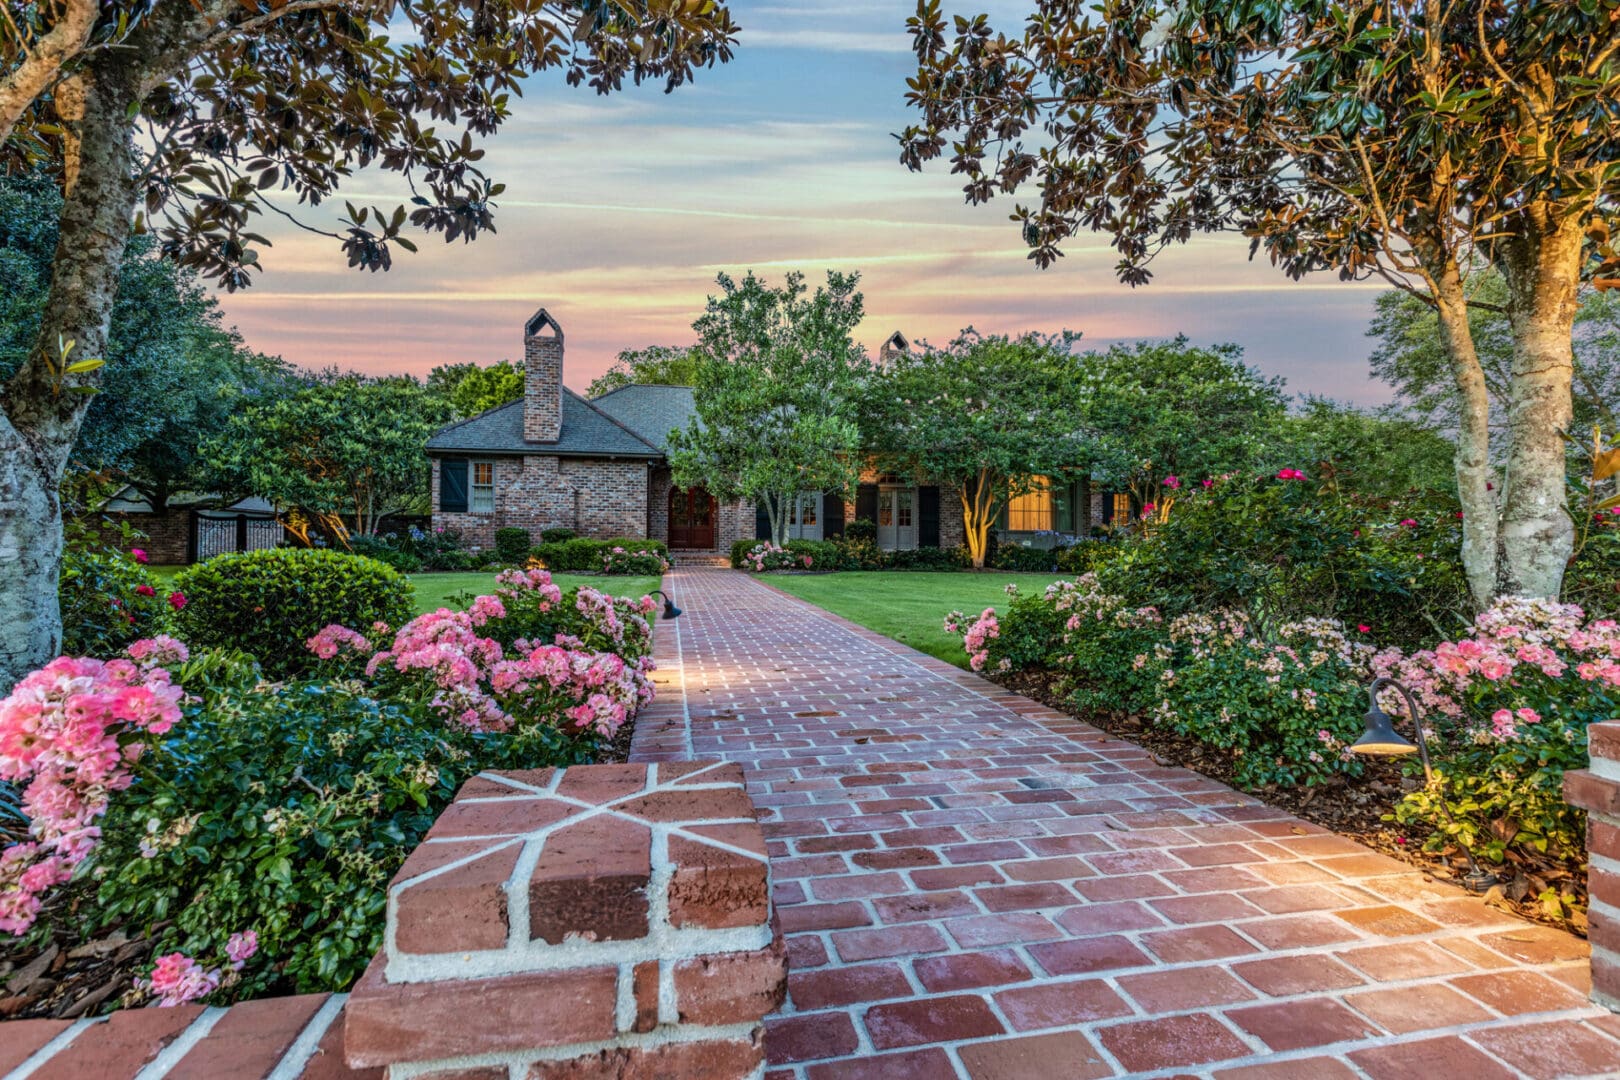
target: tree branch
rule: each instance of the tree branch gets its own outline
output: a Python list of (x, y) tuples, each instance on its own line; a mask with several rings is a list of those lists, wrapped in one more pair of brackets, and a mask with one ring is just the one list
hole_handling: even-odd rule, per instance
[(0, 144), (9, 138), (17, 122), (61, 75), (64, 67), (84, 50), (96, 22), (100, 6), (97, 0), (61, 0), (65, 8), (61, 18), (36, 43), (32, 53), (25, 47), (19, 33), (18, 48), (23, 60), (0, 79)]

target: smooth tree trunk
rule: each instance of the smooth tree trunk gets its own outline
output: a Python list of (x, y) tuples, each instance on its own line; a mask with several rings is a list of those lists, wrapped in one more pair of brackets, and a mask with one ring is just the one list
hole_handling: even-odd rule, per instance
[(65, 121), (64, 202), (50, 288), (33, 351), (5, 388), (0, 426), (0, 627), (0, 691), (53, 658), (61, 645), (62, 628), (57, 593), (64, 532), (59, 489), (74, 446), (97, 376), (62, 374), (62, 346), (74, 343), (66, 363), (105, 357), (109, 324), (136, 198), (131, 140), (131, 109), (139, 94), (135, 79), (113, 50), (57, 88), (58, 108)]
[(1509, 442), (1501, 520), (1502, 550), (1498, 570), (1500, 593), (1557, 599), (1574, 546), (1574, 524), (1567, 505), (1567, 448), (1561, 433), (1568, 433), (1572, 422), (1573, 324), (1577, 307), (1583, 235), (1578, 214), (1557, 215), (1555, 208), (1547, 207), (1525, 213), (1532, 225), (1501, 245), (1497, 260), (1508, 286), (1508, 313), (1515, 344), (1508, 407)]
[(1441, 342), (1451, 362), (1458, 394), (1459, 416), (1454, 465), (1463, 517), (1461, 559), (1475, 608), (1483, 611), (1497, 594), (1499, 542), (1497, 502), (1492, 482), (1494, 474), (1490, 458), (1489, 391), (1471, 334), (1466, 292), (1456, 261), (1447, 259), (1431, 271)]

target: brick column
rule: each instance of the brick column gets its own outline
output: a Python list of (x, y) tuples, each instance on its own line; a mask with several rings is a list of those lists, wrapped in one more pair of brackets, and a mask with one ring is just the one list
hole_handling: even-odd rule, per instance
[(751, 1076), (763, 1068), (762, 1019), (783, 1000), (787, 967), (780, 941), (771, 924), (766, 846), (736, 764), (679, 762), (484, 774), (469, 781), (391, 883), (385, 946), (354, 990), (346, 1014), (345, 1053), (351, 1067), (388, 1066), (390, 1076), (523, 1077), (540, 1080), (590, 1076), (659, 1075), (722, 1078)]
[(1620, 720), (1592, 725), (1588, 728), (1590, 768), (1565, 774), (1564, 791), (1568, 803), (1588, 811), (1589, 896), (1588, 927), (1591, 949), (1592, 1001), (1620, 1012)]

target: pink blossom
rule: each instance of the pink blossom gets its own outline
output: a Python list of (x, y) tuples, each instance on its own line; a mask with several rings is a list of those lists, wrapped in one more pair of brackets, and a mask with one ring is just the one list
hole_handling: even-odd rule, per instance
[(1358, 633), (1367, 634), (1371, 632), (1371, 627), (1367, 624), (1363, 623), (1358, 625)]
[(168, 601), (172, 608), (177, 611), (181, 610), (187, 605), (187, 599), (184, 594), (178, 591), (174, 591), (169, 594)]
[(135, 591), (137, 595), (144, 597), (152, 597), (156, 595), (156, 591), (154, 587), (148, 584), (141, 584), (136, 587)]
[(1276, 479), (1289, 481), (1298, 480), (1305, 480), (1306, 476), (1302, 471), (1292, 468), (1283, 468), (1278, 471), (1276, 475)]
[(1415, 519), (1407, 518), (1399, 522), (1399, 526), (1406, 528), (1415, 528), (1418, 524)]
[(138, 548), (133, 548), (130, 553), (135, 562), (142, 564), (148, 563), (148, 554), (144, 549)]
[(1212, 488), (1214, 483), (1213, 479), (1206, 478), (1201, 481), (1202, 486), (1206, 489)]
[(225, 949), (233, 970), (240, 970), (257, 951), (258, 943), (256, 932), (250, 929), (231, 935)]
[(1162, 485), (1173, 490), (1178, 489), (1182, 486), (1181, 481), (1178, 476), (1173, 474), (1166, 477)]
[(142, 984), (159, 998), (159, 1007), (171, 1007), (205, 997), (217, 989), (220, 977), (217, 970), (205, 969), (193, 959), (178, 952), (158, 957), (150, 977)]

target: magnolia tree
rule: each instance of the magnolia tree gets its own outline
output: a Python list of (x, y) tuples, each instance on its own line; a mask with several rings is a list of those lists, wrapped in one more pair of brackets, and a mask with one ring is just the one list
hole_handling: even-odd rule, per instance
[(1153, 503), (1185, 481), (1201, 481), (1229, 471), (1251, 468), (1260, 462), (1288, 403), (1280, 379), (1266, 379), (1243, 363), (1237, 346), (1194, 347), (1183, 337), (1172, 341), (1121, 346), (1083, 356), (1080, 363), (1086, 390), (1082, 415), (1093, 440), (1094, 477), (1116, 489), (1130, 491), (1142, 506)]
[(681, 488), (703, 486), (720, 499), (756, 501), (766, 506), (774, 544), (785, 544), (790, 507), (800, 493), (821, 492), (846, 499), (857, 483), (861, 445), (857, 419), (860, 391), (871, 371), (866, 353), (850, 336), (863, 317), (863, 296), (856, 288), (860, 275), (828, 272), (826, 285), (810, 293), (801, 273), (790, 273), (781, 287), (772, 287), (750, 273), (739, 283), (723, 273), (717, 279), (722, 294), (709, 297), (706, 313), (693, 324), (700, 338), (692, 351), (697, 361), (693, 379), (697, 414), (688, 427), (671, 433), (670, 461), (674, 483)]
[[(1038, 265), (1050, 265), (1063, 241), (1084, 229), (1111, 233), (1125, 283), (1145, 284), (1155, 253), (1201, 232), (1239, 230), (1293, 277), (1331, 268), (1347, 279), (1382, 276), (1433, 307), (1458, 401), (1456, 475), (1465, 512), (1463, 558), (1475, 602), (1482, 606), (1498, 593), (1556, 597), (1572, 543), (1561, 432), (1571, 420), (1571, 326), (1583, 274), (1612, 285), (1620, 279), (1620, 260), (1610, 242), (1620, 175), (1614, 164), (1620, 84), (1620, 4), (1613, 0), (1342, 2), (1301, 0), (1235, 5), (1225, 0), (1103, 0), (1094, 6), (1039, 0), (1020, 34), (1000, 35), (983, 15), (947, 24), (937, 0), (921, 0), (911, 25), (919, 67), (906, 98), (922, 117), (900, 136), (902, 161), (914, 169), (947, 152), (974, 203), (1035, 183), (1040, 198), (1015, 212)], [(1470, 330), (1468, 274), (1481, 263), (1501, 272), (1513, 348), (1501, 485), (1492, 466), (1487, 384)]]
[(490, 0), (484, 3), (327, 0), (59, 0), (50, 4), (8, 0), (0, 27), (0, 168), (42, 167), (57, 181), (64, 196), (50, 286), (31, 351), (0, 392), (0, 619), (9, 629), (0, 642), (0, 685), (6, 685), (53, 656), (61, 634), (55, 594), (63, 533), (57, 489), (107, 352), (107, 332), (123, 253), (136, 223), (155, 233), (164, 253), (234, 289), (248, 283), (268, 242), (253, 230), (256, 215), (325, 202), (355, 170), (373, 164), (401, 174), (412, 193), (409, 208), (354, 207), (301, 223), (331, 238), (356, 269), (387, 270), (396, 247), (412, 251), (411, 230), (468, 241), (492, 226), (492, 206), (503, 187), (482, 174), (477, 139), (494, 133), (510, 115), (511, 99), (535, 73), (556, 69), (571, 86), (586, 83), (601, 94), (650, 79), (673, 89), (689, 80), (698, 66), (729, 60), (735, 39), (729, 11), (712, 0)]
[(1087, 387), (1069, 350), (1077, 334), (983, 337), (970, 328), (943, 350), (920, 343), (893, 357), (866, 395), (867, 421), (887, 470), (948, 486), (960, 494), (968, 550), (975, 567), (984, 567), (991, 529), (1010, 499), (1043, 489), (1051, 481), (1084, 473), (1091, 462), (1092, 443), (1083, 426)]

